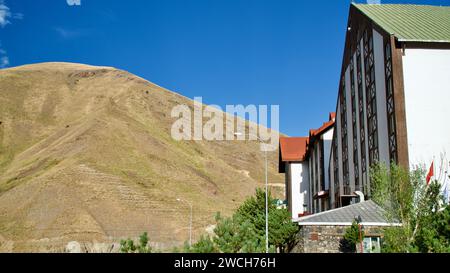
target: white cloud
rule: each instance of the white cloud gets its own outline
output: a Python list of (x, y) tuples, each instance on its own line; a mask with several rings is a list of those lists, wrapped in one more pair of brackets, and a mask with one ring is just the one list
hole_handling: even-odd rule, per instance
[(0, 58), (0, 68), (4, 68), (6, 67), (10, 64), (8, 56), (3, 56), (1, 57)]
[[(9, 24), (11, 24), (10, 19), (19, 20), (23, 19), (24, 15), (21, 13), (12, 13), (10, 9), (6, 4), (6, 0), (0, 0), (0, 27), (4, 27)], [(1, 40), (0, 42), (0, 68), (4, 68), (10, 65), (10, 61), (6, 51), (2, 47)]]
[(381, 0), (367, 0), (367, 4), (381, 4)]
[(12, 18), (15, 19), (22, 20), (24, 18), (24, 14), (22, 13), (17, 13), (13, 14)]
[(2, 44), (0, 40), (0, 68), (4, 68), (8, 66), (10, 64), (9, 57), (7, 55), (7, 51), (2, 48)]
[(63, 27), (55, 27), (54, 29), (59, 35), (61, 37), (65, 39), (74, 39), (85, 36), (90, 35), (92, 31), (89, 29), (70, 29)]
[(0, 0), (0, 25), (1, 27), (5, 27), (6, 25), (10, 23), (11, 22), (7, 19), (12, 16), (11, 15), (10, 9), (5, 5), (3, 0)]
[(79, 36), (79, 32), (75, 30), (71, 30), (61, 27), (56, 27), (55, 30), (62, 38), (68, 39), (75, 38)]
[(0, 27), (4, 27), (7, 25), (12, 23), (9, 20), (9, 18), (20, 20), (24, 18), (24, 15), (21, 13), (12, 13), (4, 0), (0, 0)]

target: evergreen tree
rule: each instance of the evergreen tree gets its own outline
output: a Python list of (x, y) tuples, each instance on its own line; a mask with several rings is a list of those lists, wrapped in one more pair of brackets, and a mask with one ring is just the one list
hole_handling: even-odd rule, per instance
[(150, 253), (152, 252), (152, 248), (148, 245), (149, 241), (147, 232), (144, 232), (139, 238), (138, 244), (134, 244), (136, 243), (131, 239), (123, 240), (120, 243), (120, 252), (123, 253)]
[(360, 223), (358, 219), (355, 219), (350, 227), (346, 229), (346, 232), (340, 246), (342, 252), (355, 252), (356, 250), (356, 246), (361, 243), (364, 237), (364, 232), (360, 226)]
[[(266, 250), (265, 232), (266, 228), (265, 191), (258, 189), (255, 196), (248, 198), (237, 210), (233, 216), (229, 217), (223, 217), (217, 213), (216, 220), (217, 224), (212, 238), (204, 237), (191, 247), (185, 248), (185, 252), (193, 252), (202, 253), (211, 252), (234, 253), (264, 253)], [(271, 253), (277, 250), (284, 251), (294, 244), (298, 230), (298, 226), (292, 223), (289, 213), (286, 209), (278, 209), (269, 193), (268, 199), (269, 207), (269, 248)]]

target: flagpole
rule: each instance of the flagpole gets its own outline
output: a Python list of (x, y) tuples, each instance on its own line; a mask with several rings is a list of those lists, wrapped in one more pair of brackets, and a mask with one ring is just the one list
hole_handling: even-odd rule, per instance
[(450, 179), (448, 166), (450, 166), (450, 162), (447, 163), (447, 159), (445, 157), (444, 163), (446, 167), (443, 169), (444, 175), (442, 186), (442, 193), (444, 196), (445, 204), (450, 204), (450, 197), (449, 183), (448, 179)]
[(448, 185), (449, 187), (447, 179), (449, 178), (448, 175), (448, 171), (445, 172), (444, 181), (444, 189), (443, 191), (445, 199), (445, 203), (448, 204), (450, 203), (450, 197), (449, 190)]
[(446, 197), (447, 201), (446, 199), (447, 204), (450, 204), (450, 193), (449, 184), (449, 180), (447, 180), (449, 178), (450, 180), (450, 176), (448, 176), (446, 175), (446, 181), (445, 179), (446, 183), (445, 189), (446, 191)]

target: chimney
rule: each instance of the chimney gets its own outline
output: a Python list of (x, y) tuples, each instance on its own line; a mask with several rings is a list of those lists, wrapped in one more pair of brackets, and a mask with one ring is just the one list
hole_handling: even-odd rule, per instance
[(359, 198), (358, 204), (359, 203), (363, 202), (365, 201), (365, 197), (363, 193), (360, 191), (355, 191), (354, 194), (356, 194)]

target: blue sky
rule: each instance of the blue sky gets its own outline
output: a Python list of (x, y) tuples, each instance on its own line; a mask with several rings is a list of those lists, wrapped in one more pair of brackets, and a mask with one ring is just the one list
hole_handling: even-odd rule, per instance
[[(313, 1), (291, 0), (136, 0), (129, 1), (109, 0), (81, 0), (81, 6), (69, 6), (66, 0), (0, 0), (0, 66), (14, 66), (32, 63), (54, 61), (74, 62), (115, 67), (129, 71), (157, 84), (188, 97), (202, 96), (205, 103), (223, 106), (230, 104), (280, 105), (280, 132), (290, 135), (306, 135), (309, 129), (319, 127), (328, 117), (328, 113), (335, 110), (338, 84), (350, 0), (333, 0)], [(449, 0), (409, 1), (383, 1), (383, 3), (408, 3), (442, 5), (450, 5)], [(367, 1), (355, 1), (363, 4)]]

